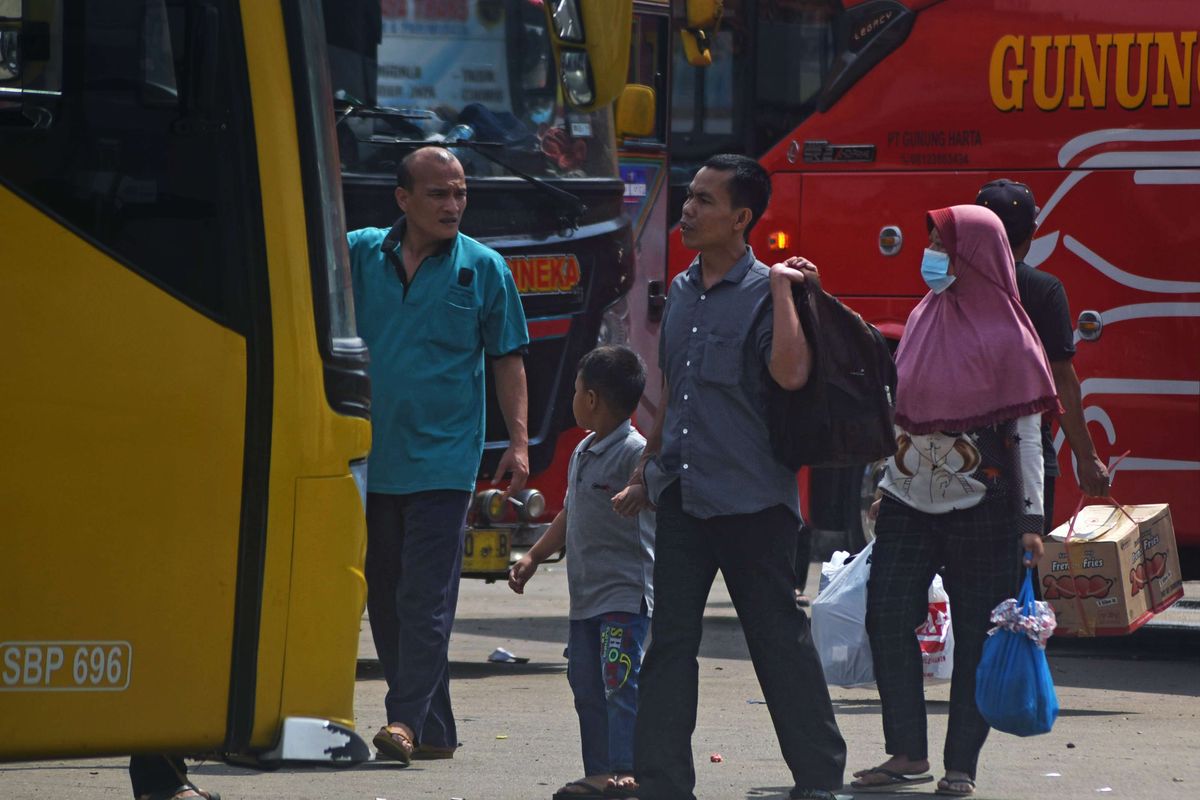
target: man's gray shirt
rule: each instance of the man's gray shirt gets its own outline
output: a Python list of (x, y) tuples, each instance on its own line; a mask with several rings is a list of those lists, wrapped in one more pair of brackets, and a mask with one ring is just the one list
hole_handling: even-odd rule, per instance
[(653, 610), (654, 521), (651, 512), (642, 512), (632, 519), (621, 516), (612, 507), (612, 498), (625, 487), (644, 450), (645, 440), (626, 420), (609, 434), (597, 442), (595, 433), (588, 434), (575, 449), (569, 462), (567, 491), (563, 506), (567, 516), (566, 544), (568, 556), (566, 560), (570, 601), (569, 619), (578, 620), (613, 612), (640, 613), (644, 600), (647, 611)]
[(750, 247), (719, 283), (705, 291), (699, 257), (671, 283), (660, 331), (659, 363), (670, 389), (660, 454), (644, 468), (650, 499), (656, 503), (663, 490), (675, 480), (680, 480), (684, 512), (700, 518), (756, 512), (777, 505), (786, 505), (799, 520), (799, 502), (796, 475), (776, 459), (772, 452), (766, 420), (766, 382), (773, 334), (768, 266), (756, 260)]

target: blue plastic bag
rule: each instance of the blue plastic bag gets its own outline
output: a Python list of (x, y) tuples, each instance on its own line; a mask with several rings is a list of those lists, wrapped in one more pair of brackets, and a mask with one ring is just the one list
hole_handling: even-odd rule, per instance
[(1044, 648), (1054, 626), (1053, 612), (1046, 603), (1035, 601), (1032, 584), (1032, 570), (1028, 569), (1018, 599), (1005, 601), (993, 611), (992, 620), (997, 625), (989, 633), (976, 674), (976, 701), (981, 714), (993, 729), (1020, 736), (1031, 736), (1050, 732), (1057, 717), (1059, 708)]

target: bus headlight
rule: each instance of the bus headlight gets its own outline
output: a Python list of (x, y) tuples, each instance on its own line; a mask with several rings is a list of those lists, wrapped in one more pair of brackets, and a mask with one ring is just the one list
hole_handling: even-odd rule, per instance
[(551, 0), (551, 13), (558, 38), (563, 41), (579, 44), (584, 41), (584, 34), (582, 18), (578, 5), (577, 0)]
[(541, 492), (535, 489), (525, 489), (516, 493), (511, 497), (511, 501), (516, 507), (518, 515), (522, 521), (531, 522), (539, 518), (546, 511), (546, 501)]
[(630, 337), (630, 321), (629, 306), (624, 296), (606, 308), (601, 318), (599, 333), (597, 339), (597, 345), (619, 345), (628, 344)]
[(588, 56), (585, 51), (568, 51), (561, 54), (561, 76), (564, 89), (571, 105), (577, 107), (585, 107), (591, 105), (595, 97), (595, 93)]
[(477, 512), (485, 524), (495, 524), (503, 518), (505, 510), (505, 501), (502, 491), (495, 489), (490, 489), (479, 493), (476, 497), (476, 506)]

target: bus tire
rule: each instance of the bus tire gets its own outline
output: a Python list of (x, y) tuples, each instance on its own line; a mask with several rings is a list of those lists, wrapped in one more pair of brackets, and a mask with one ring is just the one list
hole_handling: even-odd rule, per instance
[(875, 498), (875, 493), (883, 474), (887, 460), (881, 460), (859, 467), (851, 468), (851, 480), (846, 481), (846, 494), (844, 506), (846, 513), (846, 521), (845, 525), (847, 549), (854, 554), (860, 551), (874, 538), (875, 521), (869, 518), (869, 510)]

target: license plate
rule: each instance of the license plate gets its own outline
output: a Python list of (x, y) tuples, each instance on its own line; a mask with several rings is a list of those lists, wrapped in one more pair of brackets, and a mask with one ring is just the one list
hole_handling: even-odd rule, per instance
[(54, 641), (46, 642), (24, 641), (0, 641), (0, 691), (123, 691), (129, 687), (132, 658), (132, 647), (127, 641)]
[(480, 529), (466, 531), (462, 572), (505, 572), (509, 569), (510, 536), (507, 531)]

